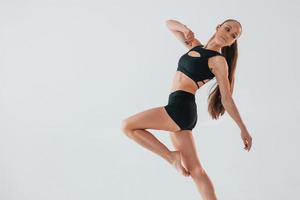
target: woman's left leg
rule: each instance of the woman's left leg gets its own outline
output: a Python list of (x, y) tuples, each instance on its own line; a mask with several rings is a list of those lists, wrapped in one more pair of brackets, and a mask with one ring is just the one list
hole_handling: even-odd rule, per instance
[(197, 153), (196, 147), (193, 136), (191, 130), (181, 130), (183, 131), (175, 132), (171, 132), (170, 137), (175, 149), (181, 152), (182, 154), (182, 158), (183, 164), (190, 174), (197, 187), (198, 190), (201, 196), (204, 200), (217, 200), (213, 185), (209, 177), (202, 166), (201, 166)]

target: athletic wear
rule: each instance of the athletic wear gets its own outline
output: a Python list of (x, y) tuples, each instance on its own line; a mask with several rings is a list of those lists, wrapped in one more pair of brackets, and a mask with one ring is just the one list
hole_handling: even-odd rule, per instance
[(197, 107), (194, 94), (191, 93), (186, 91), (181, 90), (177, 90), (169, 94), (168, 104), (164, 107), (169, 115), (180, 128), (182, 130), (192, 130), (195, 126), (197, 122)]
[[(215, 75), (210, 71), (208, 64), (208, 60), (209, 58), (217, 55), (221, 55), (222, 57), (222, 54), (216, 51), (204, 48), (203, 45), (199, 45), (192, 48), (186, 53), (180, 57), (177, 70), (182, 72), (193, 80), (196, 84), (199, 89), (198, 81), (203, 81), (201, 82), (206, 83), (202, 80), (208, 79), (212, 79)], [(199, 53), (200, 53), (200, 57), (195, 57), (187, 54), (192, 51), (195, 51)]]
[[(197, 120), (197, 107), (194, 94), (183, 90), (178, 90), (169, 94), (168, 104), (164, 107), (169, 115), (173, 120), (180, 128), (182, 130), (192, 130), (196, 126)], [(182, 72), (192, 79), (196, 84), (199, 89), (198, 81), (202, 81), (204, 83), (204, 79), (211, 79), (215, 76), (210, 70), (208, 64), (208, 59), (211, 57), (222, 54), (216, 51), (203, 48), (203, 44), (192, 48), (186, 53), (180, 57), (177, 70)], [(190, 51), (194, 51), (199, 52), (200, 56), (195, 55), (189, 55)]]

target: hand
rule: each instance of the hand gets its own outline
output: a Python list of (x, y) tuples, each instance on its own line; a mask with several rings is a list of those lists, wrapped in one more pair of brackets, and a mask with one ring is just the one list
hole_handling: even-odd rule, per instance
[(185, 39), (185, 43), (187, 44), (191, 43), (194, 39), (194, 33), (188, 28), (184, 25), (184, 27), (187, 29), (183, 32)]
[(242, 131), (241, 129), (241, 137), (245, 146), (244, 149), (249, 151), (252, 145), (252, 138), (249, 133), (247, 129), (243, 129)]

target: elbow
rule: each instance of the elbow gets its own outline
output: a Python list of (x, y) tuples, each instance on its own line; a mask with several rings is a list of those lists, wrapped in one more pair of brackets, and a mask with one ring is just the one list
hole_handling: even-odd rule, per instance
[(170, 19), (165, 21), (166, 25), (170, 30), (172, 26), (172, 22), (173, 24), (174, 20)]
[(167, 27), (171, 30), (175, 29), (176, 27), (179, 23), (177, 20), (170, 19), (165, 21)]
[(175, 20), (171, 19), (169, 19), (165, 21), (167, 24), (173, 22)]
[(172, 21), (172, 19), (167, 20), (165, 21), (166, 25), (169, 25)]

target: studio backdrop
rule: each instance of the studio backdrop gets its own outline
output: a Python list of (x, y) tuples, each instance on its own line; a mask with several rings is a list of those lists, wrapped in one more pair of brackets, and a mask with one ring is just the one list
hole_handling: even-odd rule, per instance
[[(187, 50), (166, 27), (166, 20), (171, 19), (179, 20), (193, 30), (195, 37), (205, 44), (219, 24), (229, 17), (240, 21), (244, 30), (238, 41), (239, 56), (237, 64), (235, 86), (233, 96), (242, 118), (253, 138), (253, 145), (250, 152), (244, 151), (239, 129), (227, 112), (218, 120), (212, 120), (207, 111), (207, 97), (215, 79), (197, 91), (198, 122), (193, 132), (200, 161), (214, 183), (217, 195), (223, 200), (296, 200), (300, 189), (299, 132), (300, 107), (299, 80), (300, 68), (299, 55), (299, 18), (300, 2), (295, 0), (287, 1), (234, 1), (177, 1), (146, 1), (46, 0), (39, 1), (35, 0), (1, 0), (0, 5), (0, 200), (57, 200), (108, 199), (112, 200), (135, 199), (200, 199), (191, 179), (182, 176), (158, 156), (137, 145), (124, 134), (121, 128), (122, 120), (129, 116), (150, 108), (166, 105), (179, 58)], [(167, 131), (152, 130), (153, 134), (171, 149), (173, 148)]]

